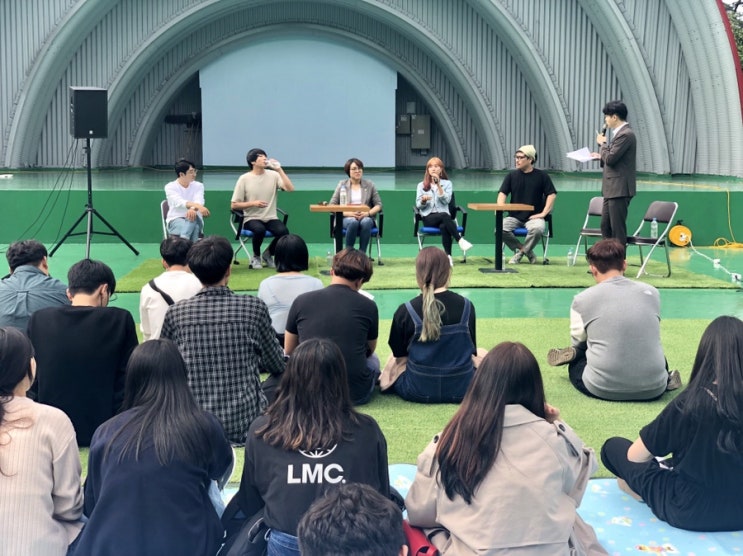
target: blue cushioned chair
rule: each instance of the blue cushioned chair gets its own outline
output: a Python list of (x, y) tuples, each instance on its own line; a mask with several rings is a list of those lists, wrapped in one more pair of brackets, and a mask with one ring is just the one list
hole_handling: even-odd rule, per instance
[[(414, 236), (417, 238), (420, 251), (422, 249), (425, 238), (429, 236), (441, 236), (441, 230), (437, 227), (427, 227), (423, 225), (423, 218), (417, 207), (414, 207)], [(452, 218), (457, 226), (457, 230), (461, 236), (465, 236), (467, 220), (467, 212), (463, 207), (456, 205), (453, 193), (449, 205), (449, 210)], [(461, 213), (461, 224), (460, 224), (457, 213)], [(463, 255), (463, 262), (466, 262), (466, 251)]]
[[(377, 256), (377, 262), (380, 267), (384, 265), (381, 258), (381, 239), (383, 236), (383, 228), (384, 218), (383, 211), (381, 211), (374, 216), (375, 224), (371, 231), (371, 236), (372, 240), (376, 240), (378, 258)], [(330, 213), (330, 237), (334, 239), (335, 237), (335, 219), (336, 213)], [(371, 257), (372, 249), (372, 245), (373, 241), (370, 241), (368, 248), (368, 255), (373, 261), (375, 260)], [(343, 231), (344, 238), (346, 234), (346, 229), (344, 226)], [(335, 244), (333, 244), (333, 252), (335, 249)]]
[[(253, 232), (243, 227), (243, 210), (231, 210), (230, 225), (235, 235), (235, 239), (239, 242), (239, 246), (234, 251), (234, 264), (239, 264), (237, 257), (240, 250), (244, 250), (249, 262), (252, 257), (251, 249), (246, 246), (245, 241), (252, 240)], [(289, 216), (288, 213), (277, 207), (277, 211), (282, 217), (282, 222), (286, 225)], [(273, 238), (273, 234), (267, 230), (265, 238)]]

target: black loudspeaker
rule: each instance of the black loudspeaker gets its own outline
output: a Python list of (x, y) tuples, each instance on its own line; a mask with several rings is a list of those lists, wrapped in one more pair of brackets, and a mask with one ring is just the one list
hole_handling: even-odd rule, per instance
[(93, 87), (70, 87), (70, 131), (74, 138), (107, 138), (108, 113), (107, 90)]

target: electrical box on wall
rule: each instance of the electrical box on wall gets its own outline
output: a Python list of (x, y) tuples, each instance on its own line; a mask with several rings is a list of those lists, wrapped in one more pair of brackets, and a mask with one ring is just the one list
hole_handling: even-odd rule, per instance
[(396, 135), (410, 135), (411, 130), (410, 125), (410, 116), (407, 114), (400, 114), (397, 121), (396, 128)]
[(411, 149), (421, 149), (426, 150), (431, 148), (430, 117), (429, 115), (410, 115), (411, 141)]

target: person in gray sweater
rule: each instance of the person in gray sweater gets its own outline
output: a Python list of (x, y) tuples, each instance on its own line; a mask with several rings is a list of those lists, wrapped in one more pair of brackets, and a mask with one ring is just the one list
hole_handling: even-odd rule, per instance
[(588, 249), (586, 256), (592, 274), (597, 283), (574, 297), (570, 312), (571, 347), (549, 350), (548, 361), (550, 365), (568, 365), (569, 378), (574, 387), (588, 396), (614, 401), (651, 400), (657, 398), (665, 392), (682, 386), (678, 370), (668, 372), (660, 337), (660, 295), (655, 287), (623, 277), (626, 265), (624, 244), (615, 239), (606, 239), (598, 242)]

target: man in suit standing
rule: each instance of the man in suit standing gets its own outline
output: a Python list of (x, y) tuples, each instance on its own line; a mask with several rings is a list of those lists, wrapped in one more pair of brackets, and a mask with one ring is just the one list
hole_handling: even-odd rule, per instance
[[(603, 108), (605, 123), (605, 130), (597, 135), (597, 142), (600, 146), (599, 152), (592, 153), (593, 157), (600, 160), (603, 169), (602, 184), (603, 207), (601, 222), (601, 231), (604, 239), (615, 238), (625, 245), (627, 236), (626, 221), (629, 204), (636, 191), (636, 137), (626, 120), (628, 112), (626, 105), (621, 101), (615, 100), (607, 103)], [(606, 129), (611, 130), (611, 140), (607, 140)]]

